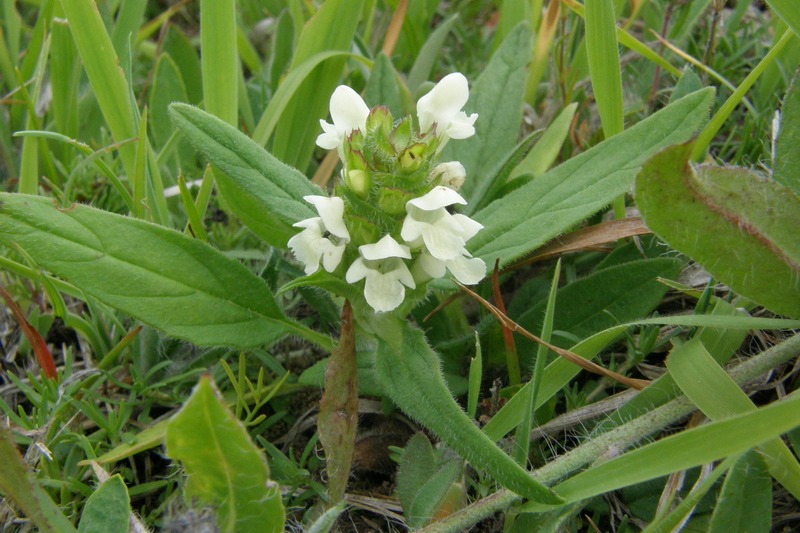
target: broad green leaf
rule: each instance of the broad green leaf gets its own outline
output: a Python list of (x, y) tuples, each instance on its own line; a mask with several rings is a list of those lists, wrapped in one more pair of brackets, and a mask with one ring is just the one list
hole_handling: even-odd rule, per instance
[(269, 469), (263, 454), (253, 443), (244, 427), (226, 407), (209, 376), (204, 376), (178, 414), (172, 418), (167, 428), (166, 447), (168, 457), (181, 462), (188, 477), (183, 495), (187, 501), (197, 500), (216, 509), (219, 529), (224, 533), (257, 531), (266, 533), (283, 531), (285, 516), (278, 485), (269, 479)]
[(116, 474), (101, 484), (97, 489), (87, 500), (81, 515), (78, 531), (82, 533), (98, 533), (119, 532), (128, 531), (131, 511), (130, 500), (127, 488), (121, 476)]
[[(569, 502), (577, 501), (672, 473), (715, 461), (724, 457), (741, 453), (800, 425), (800, 395), (795, 395), (782, 401), (773, 403), (754, 412), (707, 424), (675, 434), (602, 463), (574, 476), (554, 487), (554, 491)], [(522, 507), (528, 512), (543, 508), (541, 504), (532, 502)]]
[(211, 114), (232, 125), (236, 125), (238, 121), (238, 92), (239, 64), (236, 43), (236, 19), (235, 0), (200, 0), (200, 27), (203, 97), (204, 108)]
[(390, 317), (378, 317), (370, 326), (378, 337), (377, 350), (375, 354), (375, 371), (385, 393), (408, 415), (418, 420), (474, 466), (485, 470), (493, 476), (496, 482), (524, 497), (537, 501), (554, 504), (560, 502), (546, 487), (537, 481), (479, 430), (452, 397), (445, 384), (438, 357), (428, 345), (422, 331), (412, 327), (408, 322)]
[(176, 25), (170, 25), (169, 29), (163, 43), (163, 52), (171, 57), (181, 72), (181, 77), (184, 83), (189, 98), (188, 102), (196, 105), (200, 103), (202, 99), (202, 80), (201, 65), (196, 51), (189, 39)]
[(625, 131), (573, 158), (481, 210), (473, 217), (485, 227), (467, 244), (471, 252), (491, 264), (499, 257), (502, 266), (530, 252), (602, 208), (629, 190), (640, 167), (648, 158), (666, 146), (687, 140), (704, 120), (713, 97), (713, 90), (707, 89), (689, 95), (670, 105)]
[(329, 347), (330, 340), (285, 317), (264, 282), (241, 264), (207, 245), (178, 232), (157, 225), (80, 205), (61, 210), (48, 199), (0, 192), (0, 242), (9, 247), (18, 246), (39, 266), (67, 280), (98, 300), (174, 336), (201, 345), (225, 345), (243, 348), (271, 343), (288, 334), (297, 334)]
[(624, 127), (624, 118), (621, 71), (616, 33), (616, 20), (613, 0), (590, 0), (585, 4), (586, 44), (588, 61), (594, 97), (598, 108), (605, 137), (609, 138), (623, 131)]
[(479, 117), (475, 124), (476, 133), (470, 139), (449, 142), (441, 154), (441, 161), (455, 160), (461, 162), (466, 170), (467, 178), (460, 192), (469, 203), (465, 211), (466, 215), (479, 204), (491, 186), (495, 177), (493, 172), (516, 146), (522, 116), (526, 77), (525, 68), (530, 59), (530, 32), (525, 24), (519, 24), (507, 37), (470, 89), (470, 98), (464, 109), (468, 113), (478, 113)]
[[(755, 405), (705, 349), (696, 336), (690, 341), (673, 349), (667, 361), (667, 367), (677, 384), (688, 398), (712, 420), (719, 420), (757, 410)], [(785, 443), (779, 439), (773, 439), (760, 446), (772, 476), (797, 498), (800, 499), (800, 466)]]
[[(101, 109), (107, 125), (116, 141), (120, 142), (137, 137), (136, 110), (128, 83), (102, 19), (93, 0), (61, 0), (61, 5), (70, 23), (69, 26), (93, 91)], [(119, 148), (125, 171), (130, 176), (134, 175), (135, 145), (123, 144)]]
[(793, 190), (796, 194), (800, 194), (800, 151), (798, 147), (800, 143), (800, 70), (798, 70), (783, 100), (781, 111), (778, 131), (774, 146), (773, 177), (776, 181)]
[(726, 477), (713, 514), (708, 532), (713, 533), (745, 532), (752, 533), (767, 533), (771, 530), (772, 514), (772, 484), (763, 458), (756, 451), (750, 451), (740, 457)]
[(0, 425), (0, 494), (11, 500), (40, 531), (46, 533), (67, 533), (76, 531), (70, 522), (59, 509), (47, 493), (32, 476), (18, 452), (12, 432), (5, 425)]
[[(304, 170), (315, 147), (314, 141), (319, 133), (319, 120), (327, 116), (330, 95), (340, 81), (345, 58), (331, 60), (320, 66), (304, 81), (281, 116), (277, 126), (280, 135), (275, 136), (272, 146), (272, 152), (278, 159), (298, 168)], [(291, 67), (292, 71), (317, 53), (335, 51), (349, 51), (362, 10), (363, 0), (329, 0), (324, 2), (300, 34)]]
[(686, 144), (666, 149), (648, 161), (637, 178), (636, 189), (637, 204), (647, 225), (670, 245), (698, 262), (716, 278), (741, 294), (779, 314), (800, 318), (800, 243), (796, 231), (800, 226), (800, 198), (780, 184), (765, 180), (746, 169), (703, 166), (693, 169), (688, 162), (694, 145)]
[(291, 225), (306, 218), (318, 216), (315, 210), (301, 198), (306, 195), (322, 194), (320, 189), (312, 184), (303, 174), (281, 162), (235, 128), (195, 107), (184, 104), (172, 104), (170, 108), (170, 114), (175, 124), (198, 150), (204, 153), (222, 173), (216, 176), (224, 198), (235, 215), (260, 237), (273, 246), (285, 247), (288, 239), (299, 231)]

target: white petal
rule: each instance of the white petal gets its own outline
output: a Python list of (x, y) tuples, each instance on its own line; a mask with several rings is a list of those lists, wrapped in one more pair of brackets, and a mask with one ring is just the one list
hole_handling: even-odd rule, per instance
[(419, 257), (418, 262), (420, 267), (426, 274), (432, 278), (442, 278), (446, 273), (446, 267), (445, 262), (425, 253), (421, 253)]
[(298, 222), (295, 226), (302, 224), (306, 224), (305, 229), (301, 232), (289, 239), (288, 245), (297, 259), (304, 264), (304, 270), (306, 275), (310, 275), (316, 272), (319, 268), (319, 264), (323, 251), (321, 241), (328, 241), (322, 238), (322, 232), (323, 228), (321, 219), (313, 218)]
[(360, 246), (359, 250), (363, 258), (367, 260), (376, 260), (394, 257), (409, 259), (411, 258), (410, 249), (406, 246), (400, 244), (388, 234), (376, 243), (367, 245)]
[(366, 266), (361, 258), (357, 258), (351, 265), (348, 269), (346, 273), (345, 278), (348, 283), (355, 283), (366, 277), (370, 270)]
[(428, 132), (433, 124), (437, 122), (440, 132), (449, 128), (449, 123), (467, 102), (469, 96), (468, 81), (461, 73), (453, 73), (446, 76), (428, 93), (417, 102), (417, 111), (421, 132)]
[(412, 274), (403, 260), (395, 258), (396, 259), (389, 259), (393, 262), (388, 266), (393, 269), (385, 274), (393, 277), (411, 289), (417, 288), (412, 275)]
[(426, 211), (430, 211), (456, 204), (466, 205), (467, 203), (462, 196), (452, 189), (444, 186), (437, 186), (421, 197), (413, 199), (407, 202), (407, 211), (408, 209), (408, 204)]
[(341, 261), (345, 248), (345, 244), (334, 245), (329, 239), (323, 239), (322, 256), (322, 263), (326, 271), (333, 272), (338, 266)]
[(337, 129), (345, 135), (349, 135), (351, 131), (358, 129), (365, 132), (366, 126), (366, 120), (370, 110), (359, 94), (349, 87), (342, 85), (336, 88), (331, 97), (330, 104), (330, 110), (332, 119)]
[(463, 165), (457, 161), (451, 161), (438, 164), (430, 173), (429, 180), (437, 184), (445, 186), (457, 191), (463, 184), (466, 178), (466, 171)]
[(422, 236), (430, 224), (425, 222), (420, 222), (415, 219), (410, 214), (405, 217), (401, 231), (401, 238), (408, 243), (415, 247)]
[(462, 214), (456, 214), (451, 217), (461, 228), (459, 235), (466, 241), (468, 240), (478, 233), (484, 226), (481, 224)]
[(423, 240), (429, 253), (436, 258), (444, 261), (451, 260), (463, 255), (465, 242), (458, 234), (445, 224), (435, 226), (429, 224), (427, 229), (423, 234)]
[(368, 304), (377, 312), (387, 312), (395, 309), (402, 303), (405, 295), (405, 290), (402, 284), (398, 280), (391, 276), (383, 275), (373, 270), (374, 273), (367, 276), (364, 293)]
[(342, 138), (337, 131), (336, 127), (334, 125), (330, 124), (323, 120), (320, 120), (320, 124), (324, 132), (317, 137), (316, 142), (317, 145), (324, 149), (329, 150), (337, 148), (342, 141)]
[(474, 124), (478, 118), (478, 114), (474, 113), (468, 117), (462, 110), (452, 118), (445, 132), (447, 137), (458, 140), (468, 138), (475, 134)]
[(485, 277), (486, 271), (486, 266), (483, 260), (476, 258), (461, 257), (453, 260), (445, 262), (448, 269), (458, 281), (466, 285), (472, 285), (478, 283)]
[(344, 209), (344, 203), (341, 197), (329, 197), (317, 195), (304, 196), (304, 200), (314, 205), (319, 214), (326, 229), (334, 235), (349, 242), (350, 236), (343, 219)]

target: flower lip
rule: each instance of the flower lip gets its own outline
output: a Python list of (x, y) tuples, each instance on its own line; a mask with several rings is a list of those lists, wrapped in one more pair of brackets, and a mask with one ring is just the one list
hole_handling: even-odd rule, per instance
[(441, 185), (435, 187), (423, 196), (410, 200), (407, 204), (407, 211), (409, 205), (425, 211), (430, 211), (456, 204), (466, 205), (467, 203), (461, 195), (453, 189)]
[(456, 72), (446, 76), (429, 92), (420, 99), (417, 104), (417, 112), (421, 132), (428, 133), (436, 124), (436, 135), (446, 138), (463, 139), (470, 137), (475, 133), (474, 124), (478, 116), (475, 112), (468, 116), (461, 110), (469, 98), (468, 80), (460, 73)]
[(396, 257), (397, 258), (411, 259), (410, 249), (406, 246), (400, 244), (388, 234), (374, 244), (363, 245), (359, 247), (359, 251), (364, 259), (371, 261)]

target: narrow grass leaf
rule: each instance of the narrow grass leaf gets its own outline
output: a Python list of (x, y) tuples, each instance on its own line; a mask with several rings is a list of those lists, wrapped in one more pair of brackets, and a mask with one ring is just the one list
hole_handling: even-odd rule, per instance
[(407, 414), (422, 423), (475, 467), (483, 469), (492, 475), (496, 482), (524, 497), (535, 501), (557, 504), (560, 500), (492, 442), (487, 436), (480, 431), (452, 397), (444, 382), (438, 357), (428, 345), (422, 332), (405, 321), (388, 318), (373, 325), (379, 335), (375, 363), (376, 374), (387, 395)]
[(265, 241), (275, 246), (284, 247), (289, 238), (298, 231), (291, 224), (318, 215), (302, 197), (322, 193), (303, 174), (278, 160), (242, 133), (213, 116), (195, 107), (183, 104), (171, 104), (170, 114), (175, 124), (198, 150), (204, 153), (223, 174), (217, 174), (217, 181), (224, 197), (232, 211), (252, 230)]
[(623, 131), (624, 127), (624, 116), (622, 90), (621, 71), (616, 33), (616, 21), (613, 0), (587, 0), (585, 8), (586, 40), (587, 54), (593, 92), (600, 116), (605, 137), (609, 138)]
[(236, 125), (238, 117), (238, 90), (239, 64), (236, 45), (236, 15), (235, 0), (200, 0), (200, 11), (201, 55), (203, 96), (204, 109), (231, 125)]
[(693, 146), (686, 144), (667, 149), (648, 161), (637, 178), (636, 193), (637, 204), (647, 225), (673, 247), (697, 261), (716, 278), (729, 285), (732, 289), (780, 314), (800, 318), (800, 246), (795, 229), (800, 227), (800, 198), (780, 184), (762, 179), (747, 169), (705, 166), (692, 169), (688, 162)]
[(800, 151), (798, 147), (800, 143), (800, 69), (795, 74), (791, 84), (783, 100), (777, 136), (774, 141), (774, 156), (772, 177), (778, 182), (793, 190), (796, 194), (800, 195)]
[[(581, 500), (638, 483), (711, 462), (732, 455), (738, 454), (790, 430), (800, 425), (800, 394), (759, 409), (754, 412), (711, 423), (670, 436), (588, 469), (556, 486), (553, 490), (569, 502)], [(540, 503), (529, 503), (522, 508), (531, 511), (542, 508)]]
[(576, 102), (565, 107), (551, 123), (523, 160), (515, 167), (510, 176), (511, 180), (523, 174), (540, 175), (548, 170), (557, 158), (569, 133), (570, 127), (578, 105)]
[(778, 14), (781, 19), (787, 24), (798, 37), (800, 37), (800, 10), (797, 9), (797, 5), (794, 0), (766, 0), (767, 3), (774, 12)]
[(752, 533), (766, 533), (771, 530), (772, 520), (772, 486), (768, 470), (763, 457), (755, 451), (750, 451), (739, 458), (726, 477), (709, 525), (708, 533), (725, 533), (737, 531)]
[(169, 457), (182, 463), (188, 477), (184, 493), (187, 501), (196, 500), (215, 508), (218, 526), (223, 533), (258, 531), (267, 533), (283, 531), (285, 515), (278, 485), (269, 479), (270, 473), (263, 453), (255, 446), (244, 427), (226, 407), (209, 376), (203, 376), (182, 409), (169, 422), (166, 437), (166, 450)]
[[(673, 349), (667, 361), (667, 367), (677, 384), (688, 398), (712, 420), (720, 420), (737, 415), (755, 411), (756, 406), (712, 357), (696, 337), (692, 340)], [(773, 439), (760, 446), (772, 476), (778, 481), (796, 498), (800, 499), (800, 466), (785, 443), (779, 439)]]
[(97, 533), (120, 532), (128, 530), (131, 513), (130, 500), (127, 488), (120, 474), (116, 474), (101, 484), (87, 500), (82, 512), (78, 529), (79, 533)]
[(91, 296), (173, 336), (206, 346), (225, 345), (243, 348), (271, 343), (288, 334), (298, 334), (330, 348), (330, 340), (285, 317), (265, 284), (246, 267), (207, 245), (178, 232), (153, 224), (80, 205), (60, 210), (49, 199), (4, 193), (0, 197), (0, 242), (7, 246), (17, 246), (26, 252), (38, 266), (68, 280)]
[(467, 413), (470, 418), (474, 419), (476, 415), (483, 372), (483, 366), (482, 351), (479, 337), (476, 331), (475, 340), (475, 348), (476, 352), (475, 356), (470, 362), (468, 384)]
[(440, 54), (443, 44), (455, 25), (458, 19), (458, 13), (456, 13), (438, 24), (436, 29), (432, 32), (418, 54), (410, 71), (409, 70), (407, 85), (410, 92), (414, 94), (416, 90), (422, 83), (428, 79), (435, 63)]
[(490, 263), (499, 257), (503, 266), (530, 252), (607, 205), (613, 200), (629, 190), (642, 164), (656, 152), (674, 143), (686, 141), (703, 122), (713, 96), (713, 90), (707, 89), (687, 96), (649, 117), (636, 125), (582, 153), (479, 211), (473, 218), (485, 226), (483, 230), (469, 241), (468, 247), (472, 253)]

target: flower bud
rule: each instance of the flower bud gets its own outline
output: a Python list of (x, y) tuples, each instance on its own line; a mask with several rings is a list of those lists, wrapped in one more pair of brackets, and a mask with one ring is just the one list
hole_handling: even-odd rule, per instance
[(392, 131), (390, 135), (390, 140), (397, 151), (400, 151), (407, 147), (411, 141), (412, 136), (411, 123), (410, 117), (407, 116), (399, 122)]
[(393, 216), (405, 214), (406, 210), (406, 203), (414, 197), (413, 194), (403, 190), (394, 188), (384, 187), (380, 192), (378, 202), (381, 209), (386, 213)]
[(348, 226), (352, 242), (358, 244), (365, 243), (363, 244), (376, 242), (379, 237), (379, 230), (372, 222), (358, 215), (350, 214), (348, 220)]
[(409, 173), (416, 171), (422, 164), (425, 158), (427, 147), (424, 143), (415, 143), (401, 152), (398, 158), (399, 164), (402, 171)]
[(346, 172), (344, 176), (345, 183), (347, 187), (360, 196), (366, 197), (371, 187), (371, 179), (368, 171), (359, 169), (354, 169)]
[(458, 190), (463, 184), (466, 177), (466, 173), (465, 169), (461, 163), (457, 161), (452, 161), (438, 164), (430, 173), (428, 179), (433, 186), (440, 185), (447, 187), (454, 190)]

